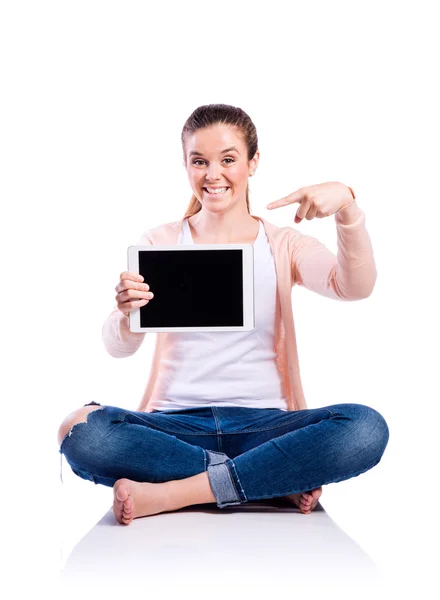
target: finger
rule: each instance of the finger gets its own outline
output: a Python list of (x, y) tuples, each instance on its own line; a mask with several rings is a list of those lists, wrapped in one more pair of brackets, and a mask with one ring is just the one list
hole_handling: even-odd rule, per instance
[(121, 280), (115, 288), (115, 291), (119, 293), (130, 288), (130, 289), (143, 290), (149, 290), (150, 286), (146, 283), (137, 282), (129, 279), (123, 279), (125, 280)]
[(266, 208), (269, 209), (277, 208), (281, 206), (284, 206), (292, 204), (296, 202), (302, 202), (305, 198), (304, 192), (304, 188), (300, 188), (300, 189), (276, 201), (270, 203)]
[(311, 200), (304, 200), (301, 204), (297, 211), (295, 218), (295, 223), (299, 223), (305, 217), (309, 210), (311, 206)]
[(317, 207), (311, 205), (305, 217), (307, 220), (311, 220), (316, 217), (316, 215), (318, 211)]
[(144, 281), (144, 277), (139, 274), (131, 272), (125, 271), (120, 274), (120, 281), (124, 280), (129, 279), (133, 281), (140, 281), (140, 282)]
[(122, 303), (124, 302), (131, 301), (134, 299), (150, 299), (155, 296), (152, 292), (148, 291), (142, 291), (134, 289), (127, 289), (117, 294), (115, 298), (118, 303)]
[(141, 300), (139, 300), (130, 302), (122, 303), (118, 303), (118, 309), (122, 312), (127, 316), (130, 311), (136, 308), (144, 306), (149, 303), (149, 300), (145, 299)]

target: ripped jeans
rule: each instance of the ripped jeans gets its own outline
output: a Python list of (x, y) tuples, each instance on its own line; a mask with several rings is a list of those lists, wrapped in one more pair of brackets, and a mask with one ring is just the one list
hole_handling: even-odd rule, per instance
[(386, 421), (378, 411), (365, 405), (352, 403), (337, 404), (319, 408), (294, 411), (266, 408), (229, 407), (211, 406), (151, 412), (137, 412), (92, 402), (84, 406), (96, 404), (104, 407), (87, 414), (87, 421), (75, 424), (62, 441), (59, 452), (64, 455), (74, 473), (84, 479), (112, 487), (119, 478), (126, 478), (140, 482), (159, 483), (187, 478), (206, 471), (217, 506), (221, 508), (250, 501), (280, 497), (305, 491), (358, 476), (378, 464), (388, 443), (389, 431)]

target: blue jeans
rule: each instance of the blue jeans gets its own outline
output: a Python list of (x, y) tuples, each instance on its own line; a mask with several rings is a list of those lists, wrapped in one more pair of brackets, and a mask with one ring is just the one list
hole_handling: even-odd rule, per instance
[[(125, 478), (140, 482), (158, 483), (187, 478), (206, 471), (218, 508), (237, 505), (245, 502), (278, 497), (302, 492), (357, 476), (378, 464), (388, 443), (389, 431), (386, 421), (375, 409), (361, 404), (345, 403), (320, 408), (291, 411), (267, 408), (227, 407), (211, 406), (151, 412), (137, 412), (112, 406), (105, 406), (88, 414), (87, 421), (75, 424), (61, 443), (60, 450), (76, 475), (100, 485), (113, 486), (118, 479)], [(93, 401), (85, 406), (99, 404)]]

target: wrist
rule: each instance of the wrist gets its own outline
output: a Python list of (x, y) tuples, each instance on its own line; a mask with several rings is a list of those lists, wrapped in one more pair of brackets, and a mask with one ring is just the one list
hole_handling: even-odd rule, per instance
[(350, 201), (342, 207), (341, 208), (337, 210), (335, 214), (340, 212), (344, 210), (350, 206), (355, 202), (356, 196), (352, 188), (348, 186), (346, 186), (350, 192), (352, 197)]
[(347, 186), (351, 194), (352, 198), (347, 204), (336, 211), (335, 216), (336, 221), (343, 224), (350, 224), (356, 221), (359, 216), (360, 209), (356, 201), (356, 196), (354, 192), (351, 187)]

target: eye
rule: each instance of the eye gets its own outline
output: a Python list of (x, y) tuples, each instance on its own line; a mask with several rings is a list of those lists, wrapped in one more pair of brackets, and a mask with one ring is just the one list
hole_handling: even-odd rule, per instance
[[(197, 165), (201, 162), (205, 162), (204, 159), (195, 159), (192, 164)], [(229, 160), (227, 161), (235, 162), (233, 158), (229, 157), (225, 157), (224, 161), (225, 160)], [(227, 164), (232, 164), (228, 162)]]

